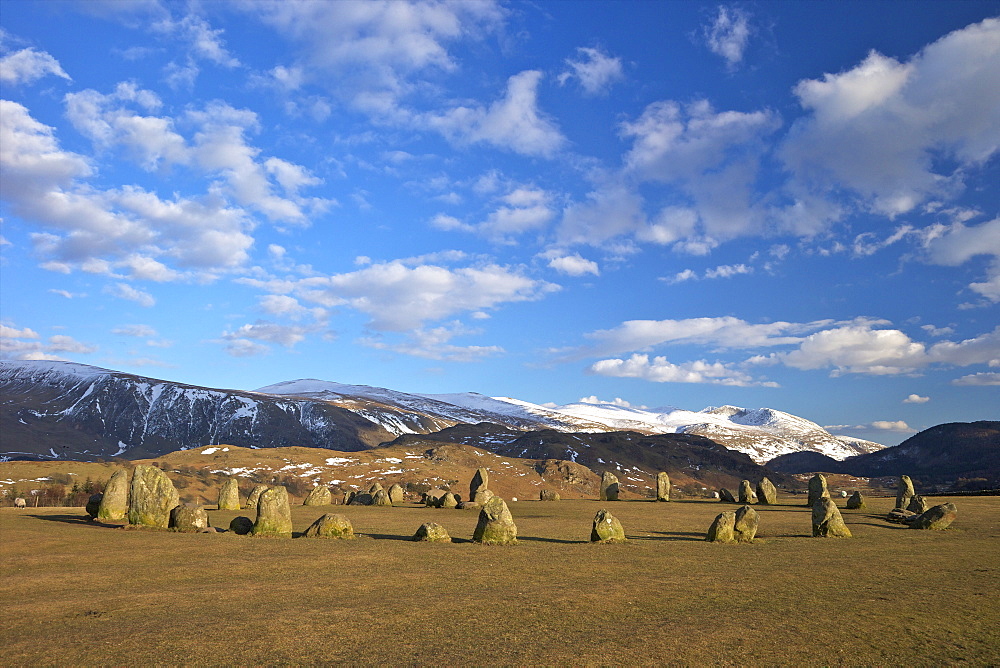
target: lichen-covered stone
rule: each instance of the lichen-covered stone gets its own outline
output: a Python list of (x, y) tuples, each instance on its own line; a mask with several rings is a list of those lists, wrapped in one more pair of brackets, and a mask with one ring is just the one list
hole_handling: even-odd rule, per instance
[(668, 474), (665, 472), (659, 472), (656, 477), (656, 500), (659, 502), (669, 502), (670, 498), (670, 480)]
[(251, 533), (253, 529), (254, 523), (249, 517), (243, 516), (239, 516), (230, 521), (229, 530), (230, 531), (238, 535), (246, 535)]
[(331, 490), (324, 485), (318, 485), (311, 490), (303, 502), (303, 506), (321, 506), (332, 505), (333, 500)]
[(726, 488), (720, 488), (718, 491), (718, 495), (720, 502), (733, 503), (737, 503), (736, 499), (732, 493)]
[(619, 494), (620, 488), (619, 481), (615, 475), (605, 470), (602, 476), (602, 480), (600, 486), (600, 495), (599, 497), (601, 501), (615, 501), (619, 500)]
[(885, 519), (890, 522), (899, 523), (906, 523), (913, 518), (916, 517), (916, 513), (905, 509), (895, 508), (888, 512)]
[(539, 493), (539, 501), (556, 501), (560, 500), (560, 496), (557, 491), (546, 489), (542, 489)]
[(173, 484), (164, 472), (153, 466), (137, 465), (134, 470), (131, 483), (127, 516), (129, 524), (163, 528), (168, 528), (171, 510), (179, 504), (179, 495)]
[(777, 491), (773, 483), (767, 477), (763, 477), (756, 485), (757, 502), (762, 505), (775, 505), (777, 502)]
[(832, 499), (828, 497), (820, 497), (812, 508), (812, 536), (817, 537), (834, 537), (851, 538), (852, 534), (843, 519), (838, 508)]
[(847, 509), (857, 510), (858, 509), (864, 509), (866, 506), (864, 498), (860, 491), (856, 490), (849, 498), (846, 505)]
[(102, 500), (104, 495), (101, 493), (96, 493), (89, 497), (85, 507), (86, 512), (90, 515), (91, 518), (97, 518), (98, 516)]
[(445, 542), (450, 543), (452, 540), (446, 529), (438, 523), (430, 522), (421, 525), (417, 530), (413, 537), (413, 541), (430, 542)]
[(256, 536), (263, 536), (292, 537), (292, 522), (287, 489), (283, 486), (275, 486), (262, 493), (257, 501), (257, 517), (252, 532)]
[(453, 509), (457, 507), (459, 503), (455, 495), (451, 492), (447, 492), (442, 498), (439, 507), (449, 509)]
[(757, 499), (749, 480), (742, 480), (738, 490), (738, 502), (742, 504), (749, 504), (756, 503)]
[(392, 505), (387, 492), (383, 489), (379, 489), (374, 495), (370, 505), (375, 506), (386, 506), (391, 507)]
[(481, 509), (477, 524), (473, 536), (475, 542), (486, 544), (516, 544), (517, 529), (506, 503), (499, 496), (493, 496)]
[(352, 524), (348, 518), (341, 514), (328, 513), (320, 517), (309, 526), (304, 533), (302, 537), (315, 537), (345, 539), (351, 539), (355, 537)]
[(220, 488), (217, 506), (218, 510), (237, 510), (241, 509), (238, 483), (237, 479), (233, 477), (229, 477)]
[(816, 473), (808, 482), (808, 494), (807, 507), (814, 508), (817, 501), (822, 498), (830, 498), (829, 492), (826, 479), (822, 474)]
[(256, 510), (258, 501), (262, 494), (270, 488), (265, 485), (257, 485), (252, 490), (248, 498), (244, 509), (250, 511)]
[(173, 508), (170, 513), (170, 517), (169, 528), (184, 532), (198, 532), (209, 527), (209, 519), (208, 514), (203, 506), (196, 504), (180, 504)]
[(604, 543), (619, 542), (625, 542), (626, 538), (623, 528), (619, 520), (612, 515), (607, 509), (601, 509), (597, 513), (593, 521), (591, 536), (591, 542), (600, 542)]
[(127, 471), (120, 469), (113, 473), (108, 483), (104, 488), (103, 497), (97, 515), (97, 519), (104, 520), (121, 520), (125, 518), (128, 511), (129, 479)]
[(935, 506), (915, 517), (908, 522), (910, 528), (924, 530), (942, 530), (947, 528), (957, 517), (957, 508), (954, 504), (949, 502)]
[(900, 475), (897, 486), (896, 508), (907, 509), (910, 502), (915, 493), (912, 481), (908, 475)]
[(726, 511), (716, 516), (709, 528), (706, 537), (706, 541), (722, 543), (731, 543), (735, 542), (734, 529), (736, 515), (736, 511)]
[(489, 480), (489, 474), (487, 468), (481, 467), (477, 469), (470, 483), (470, 493), (469, 498), (474, 500), (478, 491), (483, 490), (488, 488)]
[(735, 511), (735, 515), (733, 529), (733, 537), (736, 542), (743, 543), (752, 543), (757, 533), (759, 522), (759, 516), (757, 512), (748, 505), (745, 505)]
[(915, 494), (911, 498), (906, 508), (906, 509), (916, 514), (921, 514), (927, 511), (930, 506), (923, 496)]
[(379, 491), (383, 491), (383, 486), (379, 482), (375, 481), (369, 487), (367, 491), (373, 498)]
[(496, 496), (490, 489), (480, 489), (472, 499), (473, 503), (483, 508), (488, 502)]
[(388, 488), (388, 493), (390, 501), (393, 505), (399, 505), (403, 503), (405, 498), (404, 488), (400, 484), (396, 483)]

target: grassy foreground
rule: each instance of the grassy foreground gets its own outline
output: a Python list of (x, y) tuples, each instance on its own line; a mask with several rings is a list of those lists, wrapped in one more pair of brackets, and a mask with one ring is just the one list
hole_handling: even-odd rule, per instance
[[(348, 514), (360, 536), (357, 540), (279, 539), (116, 529), (89, 523), (79, 508), (0, 509), (0, 665), (295, 664), (594, 665), (890, 665), (997, 664), (1000, 660), (1000, 497), (958, 498), (959, 518), (946, 532), (912, 531), (879, 519), (893, 505), (890, 499), (872, 499), (868, 511), (842, 511), (855, 539), (811, 539), (808, 509), (793, 504), (761, 508), (759, 540), (753, 545), (716, 545), (701, 540), (716, 513), (736, 506), (706, 501), (670, 502), (527, 501), (509, 504), (519, 528), (519, 545), (490, 547), (469, 543), (478, 513), (417, 507), (292, 507), (296, 532), (326, 511)], [(620, 546), (587, 543), (594, 513), (605, 505), (620, 518), (631, 541)], [(438, 521), (461, 543), (424, 545), (407, 540), (424, 521)], [(210, 512), (213, 525), (225, 527), (238, 512)]]

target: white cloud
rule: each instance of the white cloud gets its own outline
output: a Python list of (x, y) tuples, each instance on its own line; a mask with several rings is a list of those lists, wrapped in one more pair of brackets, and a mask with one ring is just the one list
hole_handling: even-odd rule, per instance
[(992, 372), (982, 372), (968, 375), (953, 380), (952, 384), (960, 386), (1000, 386), (1000, 373)]
[(57, 60), (47, 52), (38, 51), (33, 48), (26, 48), (6, 55), (0, 58), (0, 82), (9, 85), (30, 84), (47, 75), (54, 75), (70, 81), (70, 77), (63, 69)]
[(559, 83), (564, 85), (567, 80), (572, 78), (577, 80), (587, 95), (593, 96), (607, 95), (611, 85), (624, 78), (622, 63), (620, 58), (608, 56), (599, 49), (586, 47), (578, 47), (577, 52), (581, 58), (577, 60), (566, 59), (566, 64), (571, 68), (558, 76)]
[(710, 50), (717, 55), (724, 58), (729, 68), (733, 69), (741, 63), (751, 34), (749, 16), (739, 7), (720, 5), (717, 13), (711, 24), (703, 28), (703, 35)]
[(150, 326), (142, 324), (120, 326), (112, 330), (112, 333), (120, 335), (141, 338), (148, 338), (155, 337), (158, 335), (155, 329)]
[(905, 421), (898, 420), (896, 421), (874, 421), (871, 423), (871, 427), (878, 430), (909, 433), (918, 431), (909, 426)]
[(154, 306), (156, 302), (154, 297), (147, 292), (137, 289), (130, 285), (125, 283), (116, 283), (105, 288), (104, 292), (115, 297), (135, 302), (141, 306), (148, 308)]
[(55, 353), (88, 354), (97, 351), (97, 346), (83, 343), (70, 336), (61, 334), (51, 336), (46, 342), (42, 342), (38, 333), (29, 328), (20, 329), (15, 326), (7, 324), (0, 324), (0, 357), (27, 360), (59, 360), (64, 359)]
[(925, 245), (929, 263), (947, 266), (958, 266), (979, 255), (991, 256), (984, 281), (971, 283), (968, 288), (992, 302), (1000, 302), (1000, 217), (974, 226), (967, 226), (960, 221), (948, 226), (939, 226), (925, 232)]
[(921, 404), (926, 403), (930, 401), (930, 397), (921, 396), (917, 394), (910, 394), (907, 398), (903, 400), (903, 403), (916, 404)]
[(224, 332), (222, 336), (223, 340), (240, 348), (245, 348), (241, 341), (262, 341), (281, 345), (285, 347), (291, 347), (305, 339), (309, 329), (299, 326), (283, 325), (268, 321), (258, 321), (252, 324), (245, 324), (231, 332)]
[(577, 277), (589, 274), (596, 276), (600, 275), (598, 264), (594, 261), (583, 258), (578, 254), (566, 255), (557, 252), (556, 254), (550, 256), (550, 260), (548, 266), (563, 274)]
[(269, 353), (270, 349), (268, 346), (257, 343), (248, 339), (235, 338), (225, 339), (225, 349), (226, 353), (234, 357), (250, 357), (263, 355)]
[(721, 265), (714, 268), (706, 270), (705, 275), (705, 279), (728, 278), (739, 275), (744, 275), (753, 273), (753, 267), (741, 263), (736, 265)]
[(39, 337), (38, 333), (29, 328), (20, 329), (0, 323), (0, 337), (9, 338), (15, 338), (38, 339)]
[(647, 354), (634, 354), (626, 360), (620, 359), (607, 359), (596, 362), (588, 368), (591, 373), (607, 376), (637, 378), (654, 382), (693, 383), (702, 383), (732, 386), (759, 386), (776, 387), (775, 383), (757, 380), (745, 373), (720, 362), (711, 363), (704, 360), (675, 364), (668, 362), (666, 358), (661, 356), (650, 360)]
[(88, 354), (96, 351), (97, 347), (79, 342), (71, 336), (65, 335), (54, 335), (49, 338), (47, 349), (50, 352), (62, 352), (80, 354)]
[(642, 198), (633, 190), (621, 183), (607, 183), (587, 194), (585, 201), (572, 203), (565, 208), (557, 232), (558, 241), (562, 244), (587, 244), (599, 246), (616, 237), (632, 235), (644, 226), (646, 221), (642, 206)]

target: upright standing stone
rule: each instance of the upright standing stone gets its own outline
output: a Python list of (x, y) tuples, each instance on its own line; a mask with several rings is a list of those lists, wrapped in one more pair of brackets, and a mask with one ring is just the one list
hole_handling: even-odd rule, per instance
[(757, 499), (749, 480), (742, 480), (739, 487), (738, 494), (738, 502), (745, 505), (748, 504), (756, 503)]
[(239, 495), (239, 489), (237, 479), (233, 477), (229, 477), (222, 486), (219, 493), (218, 506), (218, 510), (241, 510)]
[(736, 511), (726, 511), (718, 515), (710, 526), (706, 536), (706, 541), (722, 543), (731, 543), (735, 542), (734, 529), (736, 515)]
[(488, 489), (489, 475), (487, 468), (481, 467), (477, 469), (470, 483), (470, 494), (468, 498), (472, 500), (476, 500), (476, 495), (478, 491)]
[(775, 505), (777, 502), (776, 489), (774, 485), (767, 477), (763, 477), (756, 485), (756, 491), (758, 503), (764, 505)]
[[(483, 507), (492, 499), (496, 496), (491, 490), (480, 488), (472, 500), (475, 505)], [(442, 495), (439, 505), (443, 502), (443, 497)]]
[(896, 508), (903, 509), (907, 509), (911, 499), (915, 494), (913, 485), (909, 476), (905, 475), (900, 475), (897, 488)]
[(864, 498), (860, 491), (856, 490), (849, 498), (846, 505), (847, 509), (864, 509), (866, 506)]
[(911, 519), (908, 523), (910, 528), (914, 529), (929, 530), (942, 530), (948, 527), (957, 517), (957, 507), (951, 502), (932, 507), (918, 516)]
[(370, 486), (367, 491), (370, 496), (374, 497), (379, 491), (383, 491), (383, 487), (379, 482), (375, 481)]
[(808, 482), (808, 495), (807, 506), (813, 508), (818, 500), (822, 498), (830, 498), (826, 478), (821, 473), (816, 473)]
[(137, 465), (134, 470), (129, 495), (129, 507), (127, 515), (129, 524), (164, 528), (168, 528), (171, 510), (179, 504), (179, 496), (173, 484), (164, 472), (155, 467), (144, 465)]
[(656, 500), (659, 502), (668, 502), (670, 499), (670, 482), (668, 474), (665, 472), (658, 472), (656, 479)]
[(248, 511), (257, 509), (258, 500), (263, 493), (269, 489), (269, 487), (265, 485), (257, 485), (252, 490), (247, 500), (245, 508)]
[(390, 501), (393, 505), (399, 505), (403, 503), (405, 495), (403, 487), (400, 484), (396, 483), (389, 487), (388, 493)]
[(173, 508), (170, 513), (170, 518), (169, 527), (183, 532), (198, 532), (209, 527), (209, 520), (207, 512), (203, 506), (196, 504), (180, 504)]
[(332, 505), (332, 494), (329, 488), (324, 485), (318, 485), (310, 491), (303, 503), (304, 506), (319, 506)]
[(379, 489), (374, 495), (369, 505), (376, 506), (387, 506), (391, 507), (392, 505), (387, 492), (383, 489)]
[(431, 522), (420, 525), (413, 537), (413, 541), (432, 542), (445, 542), (450, 543), (452, 540), (446, 529), (438, 523)]
[(506, 503), (499, 496), (494, 496), (482, 507), (473, 536), (473, 541), (485, 544), (516, 544), (517, 529)]
[(457, 507), (459, 503), (455, 495), (451, 492), (447, 492), (442, 498), (440, 504), (441, 508), (453, 509)]
[(257, 503), (257, 517), (252, 531), (253, 535), (292, 537), (292, 522), (287, 489), (283, 486), (276, 486), (261, 493)]
[(925, 512), (929, 509), (929, 505), (922, 495), (914, 494), (911, 498), (906, 509), (916, 514), (920, 514)]
[(759, 515), (750, 505), (745, 505), (735, 511), (733, 531), (734, 538), (736, 542), (745, 543), (752, 543), (758, 530), (759, 522)]
[(617, 501), (619, 498), (619, 492), (620, 488), (618, 479), (615, 475), (607, 471), (603, 472), (600, 490), (600, 501)]
[(125, 518), (128, 508), (129, 481), (127, 470), (118, 469), (111, 477), (103, 492), (103, 496), (96, 519), (107, 520), (120, 520)]
[(736, 503), (736, 499), (733, 495), (728, 489), (724, 488), (720, 488), (718, 491), (718, 496), (721, 502)]
[(593, 521), (591, 536), (591, 542), (600, 542), (604, 543), (617, 542), (625, 542), (626, 538), (623, 528), (619, 520), (613, 516), (610, 512), (605, 509), (601, 509), (597, 513)]
[(832, 499), (828, 497), (820, 497), (812, 508), (812, 533), (814, 537), (834, 537), (851, 538), (852, 534), (843, 519), (838, 508)]
[(341, 514), (336, 514), (328, 513), (319, 518), (307, 528), (302, 537), (319, 537), (345, 539), (350, 539), (354, 538), (353, 526), (348, 518)]

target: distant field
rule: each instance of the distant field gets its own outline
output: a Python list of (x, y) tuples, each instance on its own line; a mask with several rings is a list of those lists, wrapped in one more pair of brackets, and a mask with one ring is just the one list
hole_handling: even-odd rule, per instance
[[(0, 601), (5, 617), (0, 633), (0, 665), (365, 663), (467, 665), (509, 664), (930, 665), (1000, 663), (1000, 497), (958, 498), (959, 518), (948, 531), (918, 532), (882, 521), (892, 502), (877, 498), (869, 511), (843, 511), (855, 539), (811, 539), (808, 509), (798, 506), (761, 507), (760, 541), (752, 545), (715, 545), (701, 540), (715, 515), (732, 505), (706, 501), (605, 503), (584, 500), (511, 503), (521, 540), (517, 546), (491, 547), (469, 543), (478, 513), (417, 507), (292, 507), (296, 532), (326, 511), (346, 513), (363, 536), (356, 540), (276, 539), (118, 529), (91, 524), (79, 508), (0, 509)], [(619, 516), (631, 541), (622, 546), (587, 543), (592, 517), (603, 505)], [(439, 521), (460, 541), (449, 545), (412, 543), (408, 539), (424, 521)], [(239, 513), (211, 511), (212, 524), (224, 527)]]

